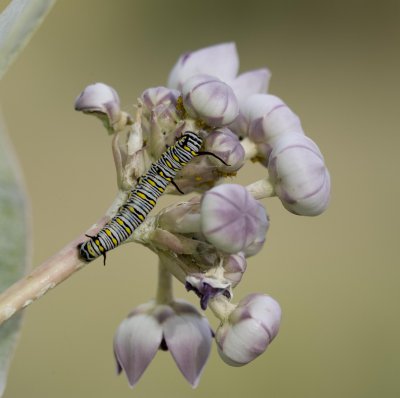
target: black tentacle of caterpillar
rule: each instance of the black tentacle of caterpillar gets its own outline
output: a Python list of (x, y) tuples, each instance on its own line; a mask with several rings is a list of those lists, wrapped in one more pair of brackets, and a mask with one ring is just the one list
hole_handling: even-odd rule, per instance
[(211, 155), (219, 159), (222, 163), (227, 164), (215, 154), (199, 151), (203, 144), (203, 139), (193, 132), (187, 131), (178, 140), (174, 145), (167, 148), (167, 149), (156, 162), (152, 164), (150, 168), (146, 174), (140, 178), (138, 183), (135, 188), (131, 191), (125, 204), (121, 206), (118, 213), (94, 236), (87, 236), (91, 239), (78, 245), (79, 254), (82, 259), (89, 262), (100, 256), (104, 256), (104, 265), (106, 258), (106, 252), (115, 248), (127, 239), (133, 232), (145, 219), (148, 214), (154, 207), (158, 199), (164, 192), (170, 182), (181, 192), (182, 192), (176, 185), (173, 180), (178, 172), (189, 162), (195, 157), (199, 155)]

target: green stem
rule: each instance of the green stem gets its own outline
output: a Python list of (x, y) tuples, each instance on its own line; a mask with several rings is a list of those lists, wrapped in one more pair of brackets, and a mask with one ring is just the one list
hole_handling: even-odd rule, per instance
[(158, 283), (156, 300), (158, 304), (170, 304), (173, 300), (173, 293), (172, 276), (171, 274), (162, 263), (159, 259), (158, 278)]

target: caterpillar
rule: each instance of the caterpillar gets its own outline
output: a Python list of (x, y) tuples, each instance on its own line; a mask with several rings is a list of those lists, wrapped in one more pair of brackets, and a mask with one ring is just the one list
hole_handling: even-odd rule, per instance
[(87, 236), (91, 239), (78, 245), (79, 254), (82, 259), (89, 262), (102, 255), (104, 258), (104, 265), (106, 258), (106, 252), (115, 248), (127, 239), (140, 224), (144, 221), (146, 217), (156, 204), (157, 200), (164, 192), (170, 182), (182, 193), (173, 180), (177, 173), (179, 171), (196, 156), (201, 155), (211, 155), (217, 158), (226, 165), (226, 163), (214, 154), (209, 152), (200, 152), (203, 142), (203, 138), (192, 132), (186, 131), (177, 141), (174, 145), (167, 148), (167, 149), (155, 163), (153, 163), (147, 173), (139, 179), (138, 183), (135, 188), (131, 191), (125, 204), (121, 206), (117, 214), (94, 236)]

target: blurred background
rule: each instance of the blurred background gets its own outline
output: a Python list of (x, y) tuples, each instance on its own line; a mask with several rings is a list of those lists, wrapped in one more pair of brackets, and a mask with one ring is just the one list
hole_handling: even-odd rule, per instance
[[(361, 1), (229, 1), (59, 0), (41, 27), (0, 84), (0, 98), (5, 119), (22, 167), (33, 207), (34, 252), (33, 265), (39, 265), (102, 216), (117, 192), (109, 138), (98, 120), (73, 111), (74, 99), (87, 84), (100, 80), (113, 86), (119, 93), (124, 109), (133, 113), (133, 104), (145, 88), (165, 84), (169, 71), (181, 53), (226, 41), (236, 41), (243, 71), (266, 66), (272, 70), (270, 92), (279, 96), (300, 116), (306, 133), (320, 146), (332, 176), (332, 202), (327, 212), (316, 218), (298, 217), (287, 212), (277, 199), (263, 200), (272, 221), (264, 250), (249, 261), (247, 272), (235, 292), (236, 301), (251, 292), (266, 292), (278, 300), (284, 313), (279, 335), (264, 355), (243, 368), (231, 368), (220, 360), (215, 345), (198, 388), (192, 391), (167, 353), (159, 352), (134, 390), (130, 391), (125, 376), (115, 377), (111, 340), (118, 325), (130, 310), (154, 296), (157, 271), (157, 256), (139, 245), (127, 245), (111, 253), (106, 268), (99, 261), (91, 264), (27, 309), (22, 335), (12, 364), (5, 398), (72, 397), (181, 397), (230, 396), (318, 398), (400, 397), (400, 335), (398, 235), (399, 162), (400, 4), (399, 0)], [(245, 168), (234, 182), (247, 183), (263, 176), (263, 167), (254, 165)], [(176, 295), (196, 304), (198, 300), (176, 283)], [(214, 326), (218, 325), (210, 311), (206, 312)], [(163, 198), (158, 209), (174, 199)], [(0, 1), (1, 9), (9, 2)]]

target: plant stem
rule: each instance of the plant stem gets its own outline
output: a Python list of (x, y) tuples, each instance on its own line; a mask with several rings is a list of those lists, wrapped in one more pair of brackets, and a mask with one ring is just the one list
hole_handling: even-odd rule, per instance
[(257, 200), (264, 198), (267, 198), (272, 197), (276, 195), (273, 184), (272, 184), (269, 179), (269, 175), (265, 178), (257, 181), (253, 183), (246, 186), (246, 188), (253, 197)]
[[(85, 235), (81, 235), (68, 244), (62, 249), (42, 264), (34, 269), (31, 273), (18, 281), (6, 290), (0, 296), (0, 325), (18, 311), (26, 307), (63, 281), (69, 277), (74, 273), (88, 264), (78, 257), (77, 245), (85, 239)], [(104, 217), (87, 232), (92, 234), (109, 219)]]
[(171, 273), (167, 269), (159, 259), (158, 272), (158, 283), (157, 294), (156, 298), (157, 304), (170, 304), (173, 300), (172, 277)]
[[(88, 264), (79, 257), (77, 248), (78, 244), (87, 239), (83, 233), (42, 264), (34, 269), (31, 273), (22, 278), (0, 294), (0, 325), (20, 310), (26, 307), (76, 272)], [(121, 205), (126, 199), (126, 192), (120, 191), (104, 217), (98, 220), (93, 226), (89, 228), (86, 234), (91, 235), (95, 235), (116, 212)]]

